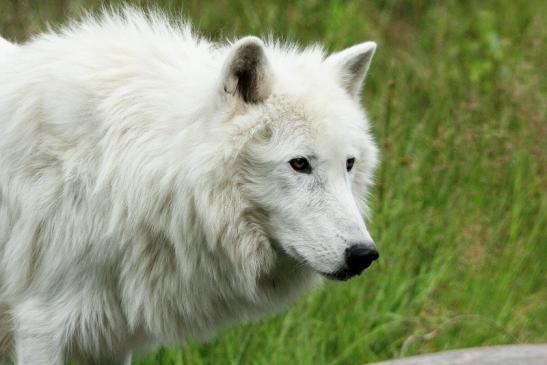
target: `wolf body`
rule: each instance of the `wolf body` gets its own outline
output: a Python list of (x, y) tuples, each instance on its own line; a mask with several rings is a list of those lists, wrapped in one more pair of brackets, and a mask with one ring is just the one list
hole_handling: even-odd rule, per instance
[(348, 260), (349, 247), (374, 248), (362, 218), (366, 211), (365, 199), (378, 156), (358, 94), (376, 45), (370, 41), (329, 56), (318, 46), (305, 48), (249, 37), (219, 45), (194, 34), (187, 23), (174, 24), (161, 15), (130, 10), (88, 19), (60, 31), (42, 34), (19, 46), (0, 39), (0, 354), (15, 353), (16, 364), (61, 364), (73, 357), (81, 363), (113, 364), (130, 363), (132, 351), (143, 347), (211, 337), (218, 329), (282, 309), (323, 278), (347, 279), (363, 270)]

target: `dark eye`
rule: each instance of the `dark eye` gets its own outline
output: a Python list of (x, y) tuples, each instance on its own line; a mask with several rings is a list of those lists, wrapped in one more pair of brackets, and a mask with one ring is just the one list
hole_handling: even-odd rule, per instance
[(311, 173), (311, 167), (307, 159), (305, 158), (296, 158), (289, 161), (290, 164), (293, 169), (298, 172), (307, 174)]
[(346, 168), (349, 173), (352, 169), (355, 162), (355, 158), (349, 158), (348, 160), (347, 158), (346, 164)]

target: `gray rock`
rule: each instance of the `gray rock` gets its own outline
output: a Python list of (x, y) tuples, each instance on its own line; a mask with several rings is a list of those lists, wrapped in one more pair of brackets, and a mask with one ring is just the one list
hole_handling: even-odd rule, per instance
[(376, 363), (369, 365), (547, 365), (547, 344), (537, 344), (535, 345), (516, 345), (485, 347), (472, 348), (435, 353)]

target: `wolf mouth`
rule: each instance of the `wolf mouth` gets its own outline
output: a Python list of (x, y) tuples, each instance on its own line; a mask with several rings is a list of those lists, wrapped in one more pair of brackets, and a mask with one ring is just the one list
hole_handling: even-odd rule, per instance
[(360, 274), (360, 272), (353, 272), (349, 270), (345, 269), (344, 270), (340, 270), (333, 273), (328, 273), (320, 272), (321, 275), (326, 278), (330, 280), (337, 281), (346, 281)]

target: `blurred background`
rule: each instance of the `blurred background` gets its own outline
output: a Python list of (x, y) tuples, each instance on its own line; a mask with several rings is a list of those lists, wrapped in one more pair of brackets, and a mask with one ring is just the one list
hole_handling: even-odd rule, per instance
[[(347, 283), (329, 283), (299, 301), (291, 310), (254, 324), (227, 330), (208, 343), (169, 348), (137, 358), (136, 364), (321, 364), (354, 365), (432, 351), (494, 344), (547, 342), (547, 24), (547, 6), (543, 0), (515, 1), (408, 1), (386, 0), (364, 1), (321, 0), (287, 1), (262, 0), (166, 1), (129, 1), (140, 6), (153, 4), (177, 18), (189, 18), (201, 33), (216, 40), (250, 34), (275, 36), (305, 45), (319, 41), (332, 52), (368, 39), (380, 44), (366, 82), (363, 99), (382, 151), (382, 163), (371, 201), (373, 213), (369, 225), (383, 258), (362, 276)], [(0, 0), (0, 34), (13, 41), (23, 42), (39, 32), (81, 16), (84, 10), (97, 11), (102, 3), (117, 6), (120, 2), (83, 0)]]

